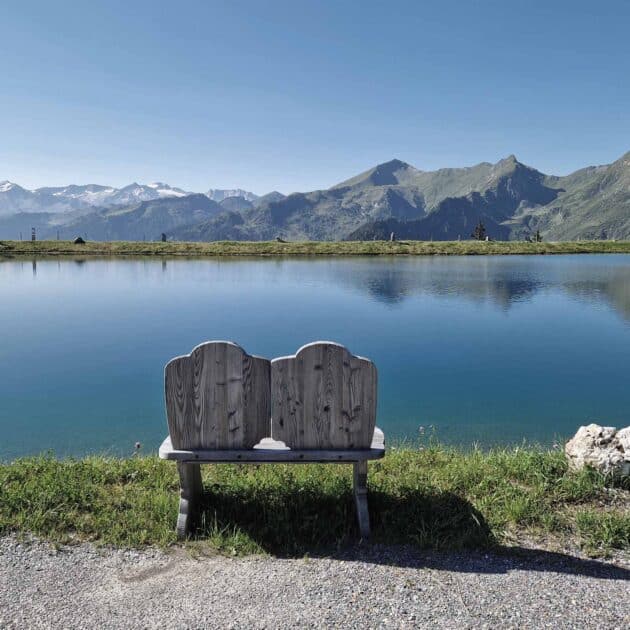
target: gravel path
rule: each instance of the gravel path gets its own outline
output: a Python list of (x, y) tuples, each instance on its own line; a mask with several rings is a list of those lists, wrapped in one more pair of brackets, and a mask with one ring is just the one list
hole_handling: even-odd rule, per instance
[(377, 547), (350, 550), (334, 557), (303, 559), (194, 557), (180, 548), (167, 554), (154, 550), (139, 552), (101, 549), (86, 544), (58, 550), (38, 540), (23, 542), (11, 536), (0, 538), (0, 628), (256, 628), (323, 627), (362, 628), (372, 627), (491, 628), (630, 628), (630, 566), (617, 566), (548, 552), (520, 550), (497, 554), (441, 554)]

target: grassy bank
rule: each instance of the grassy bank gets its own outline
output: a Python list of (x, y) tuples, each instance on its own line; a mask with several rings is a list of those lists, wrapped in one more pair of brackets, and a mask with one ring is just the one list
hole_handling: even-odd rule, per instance
[[(369, 494), (374, 542), (411, 544), (436, 549), (482, 548), (500, 544), (517, 544), (526, 539), (545, 540), (549, 546), (578, 546), (595, 555), (618, 549), (630, 551), (630, 483), (611, 483), (592, 471), (569, 473), (562, 453), (523, 449), (460, 452), (437, 446), (422, 449), (391, 449), (384, 460), (370, 463)], [(118, 459), (95, 457), (77, 461), (62, 461), (44, 457), (24, 459), (0, 466), (0, 532), (31, 532), (54, 541), (88, 540), (125, 546), (168, 545), (175, 542), (174, 530), (178, 499), (178, 482), (174, 464), (149, 457)], [(357, 537), (351, 492), (351, 467), (334, 465), (274, 466), (242, 466), (204, 466), (205, 505), (196, 537), (204, 546), (234, 554), (265, 551), (282, 554), (302, 554), (352, 541)]]
[(157, 242), (89, 242), (83, 245), (76, 245), (68, 241), (0, 241), (0, 257), (25, 256), (246, 256), (320, 256), (383, 255), (484, 255), (597, 253), (630, 253), (630, 241), (592, 241), (545, 243), (509, 242), (483, 242), (471, 241), (402, 241), (393, 243), (382, 241), (354, 242), (299, 242), (289, 243), (267, 242), (216, 242), (204, 243), (182, 242), (165, 243)]

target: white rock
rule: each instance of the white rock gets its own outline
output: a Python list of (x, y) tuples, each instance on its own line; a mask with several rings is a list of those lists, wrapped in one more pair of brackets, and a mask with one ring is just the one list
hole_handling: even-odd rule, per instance
[(565, 444), (565, 453), (572, 469), (578, 470), (588, 466), (595, 469), (604, 474), (617, 474), (626, 475), (630, 474), (630, 426), (619, 430), (613, 427), (605, 427), (595, 424), (580, 427), (575, 436)]
[(630, 460), (630, 426), (619, 430), (616, 435), (617, 440), (619, 441), (625, 453), (627, 460)]

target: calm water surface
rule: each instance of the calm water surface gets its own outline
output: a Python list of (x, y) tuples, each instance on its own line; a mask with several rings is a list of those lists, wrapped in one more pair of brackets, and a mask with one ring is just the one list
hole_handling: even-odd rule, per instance
[(630, 256), (616, 255), (529, 257), (449, 257), (250, 260), (57, 260), (0, 261), (0, 460), (49, 450), (58, 455), (82, 455), (93, 451), (129, 455), (138, 440), (144, 451), (155, 451), (166, 431), (163, 401), (163, 365), (173, 356), (189, 352), (199, 342), (210, 339), (234, 339), (249, 352), (271, 357), (293, 353), (301, 344), (318, 339), (336, 340), (376, 362), (379, 372), (379, 424), (390, 438), (417, 438), (420, 426), (433, 426), (438, 439), (458, 443), (512, 443), (524, 440), (548, 443), (590, 421), (620, 426), (630, 424)]

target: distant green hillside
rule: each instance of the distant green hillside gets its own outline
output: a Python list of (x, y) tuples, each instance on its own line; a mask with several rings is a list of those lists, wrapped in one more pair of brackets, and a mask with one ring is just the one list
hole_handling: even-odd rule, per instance
[(556, 200), (540, 208), (528, 209), (515, 215), (513, 223), (533, 230), (538, 229), (550, 240), (600, 239), (627, 239), (630, 235), (630, 151), (611, 165), (583, 169), (566, 177), (556, 178), (548, 177), (547, 182), (563, 190)]

